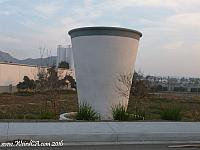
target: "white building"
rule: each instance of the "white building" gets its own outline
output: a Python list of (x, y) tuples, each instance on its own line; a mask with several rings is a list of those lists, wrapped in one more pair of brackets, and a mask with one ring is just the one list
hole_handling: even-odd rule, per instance
[(71, 45), (68, 45), (67, 47), (60, 45), (58, 45), (57, 50), (57, 66), (63, 61), (69, 63), (70, 70), (71, 69), (75, 70), (73, 69), (74, 67), (73, 58), (72, 49)]
[(66, 60), (66, 50), (67, 52), (66, 48), (61, 45), (58, 45), (57, 50), (57, 67), (59, 64), (60, 63), (64, 61), (66, 62), (67, 58)]

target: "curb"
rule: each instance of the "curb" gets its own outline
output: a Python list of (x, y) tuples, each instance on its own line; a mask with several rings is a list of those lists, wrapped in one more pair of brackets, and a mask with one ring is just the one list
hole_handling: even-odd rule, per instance
[(184, 122), (37, 122), (33, 123), (23, 122), (4, 122), (0, 124), (0, 142), (4, 142), (9, 141), (20, 139), (27, 140), (38, 140), (42, 142), (46, 142), (59, 141), (63, 140), (65, 145), (84, 145), (115, 144), (142, 144), (175, 143), (200, 143), (200, 123)]

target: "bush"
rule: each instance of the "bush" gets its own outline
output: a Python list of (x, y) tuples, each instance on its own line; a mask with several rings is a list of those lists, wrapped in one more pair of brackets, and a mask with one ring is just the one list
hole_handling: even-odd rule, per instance
[(82, 103), (79, 107), (76, 118), (78, 120), (85, 120), (89, 121), (94, 120), (92, 121), (96, 120), (100, 120), (100, 116), (99, 113), (96, 112), (92, 107), (92, 106), (87, 103)]
[(25, 117), (26, 120), (37, 120), (41, 118), (41, 114), (26, 114)]
[(145, 113), (144, 112), (130, 113), (126, 111), (126, 107), (124, 105), (120, 104), (117, 104), (119, 105), (114, 105), (116, 106), (112, 107), (112, 115), (114, 120), (125, 121), (141, 120), (144, 120), (145, 116)]
[(124, 121), (128, 121), (129, 119), (129, 115), (126, 111), (126, 107), (124, 105), (120, 104), (113, 106), (112, 109), (112, 115), (114, 120)]
[(6, 114), (1, 113), (0, 115), (0, 119), (19, 119), (20, 120), (24, 119), (24, 115), (22, 114), (18, 114), (8, 113), (10, 114), (6, 113)]
[(17, 89), (20, 90), (31, 90), (35, 89), (36, 86), (34, 80), (30, 79), (28, 76), (24, 76), (23, 81), (24, 82), (19, 82), (17, 85)]
[(182, 110), (181, 108), (174, 105), (170, 105), (166, 106), (162, 108), (160, 113), (161, 119), (165, 120), (180, 121), (182, 118), (181, 110)]
[(69, 69), (70, 67), (68, 62), (63, 61), (59, 63), (58, 68), (62, 68)]

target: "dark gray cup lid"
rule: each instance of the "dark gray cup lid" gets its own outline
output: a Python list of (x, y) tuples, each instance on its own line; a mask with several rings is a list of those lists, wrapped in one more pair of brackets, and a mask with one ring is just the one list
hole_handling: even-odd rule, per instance
[(71, 37), (72, 38), (82, 36), (87, 36), (100, 35), (104, 36), (108, 35), (109, 36), (117, 36), (133, 38), (139, 40), (141, 36), (142, 38), (142, 33), (138, 31), (130, 29), (125, 28), (113, 27), (85, 27), (81, 28), (78, 28), (70, 30), (68, 33)]

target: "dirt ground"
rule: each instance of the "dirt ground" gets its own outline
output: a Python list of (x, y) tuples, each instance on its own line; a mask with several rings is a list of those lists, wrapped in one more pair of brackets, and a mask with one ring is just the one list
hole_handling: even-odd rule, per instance
[[(45, 107), (47, 111), (52, 111), (52, 104), (49, 100), (48, 98), (48, 94), (37, 94), (27, 95), (21, 96), (17, 94), (0, 94), (0, 119), (38, 119), (38, 115), (45, 111)], [(74, 91), (69, 93), (64, 93), (59, 96), (58, 95), (56, 106), (57, 111), (56, 114), (58, 115), (61, 113), (66, 112), (77, 111), (78, 104), (77, 103), (77, 95)]]
[[(48, 93), (43, 94), (33, 94), (29, 95), (11, 94), (0, 94), (0, 119), (39, 119), (39, 115), (43, 112), (45, 108), (49, 111), (52, 111), (52, 106), (51, 102), (47, 100), (48, 98)], [(168, 105), (180, 106), (182, 110), (183, 120), (184, 121), (197, 121), (199, 117), (200, 120), (200, 96), (190, 95), (185, 95), (179, 94), (181, 95), (171, 94), (166, 94), (162, 95), (150, 95), (144, 98), (137, 100), (141, 102), (140, 107), (145, 111), (147, 120), (160, 120), (160, 110), (164, 107)], [(57, 120), (60, 113), (67, 112), (77, 111), (78, 107), (78, 103), (77, 96), (76, 92), (64, 92), (57, 98), (57, 102), (56, 106), (57, 110), (56, 115), (57, 113)], [(135, 100), (131, 99), (129, 101), (128, 111), (131, 112), (134, 110)], [(195, 120), (195, 116), (197, 119)]]
[[(150, 95), (144, 98), (137, 100), (141, 102), (141, 105), (140, 105), (143, 110), (145, 110), (147, 120), (160, 120), (160, 110), (167, 106), (172, 106), (176, 107), (181, 108), (181, 113), (183, 117), (182, 116), (182, 121), (200, 121), (200, 96), (189, 94), (183, 94), (170, 93), (166, 94), (162, 94), (154, 95)], [(129, 111), (133, 111), (133, 110), (135, 102), (132, 98), (132, 100), (129, 100), (128, 112)]]

